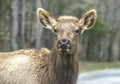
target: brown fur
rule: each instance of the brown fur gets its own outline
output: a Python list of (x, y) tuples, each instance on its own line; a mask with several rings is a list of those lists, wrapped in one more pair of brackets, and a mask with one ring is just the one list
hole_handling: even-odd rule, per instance
[[(37, 15), (38, 17), (42, 26), (47, 28), (53, 31), (55, 35), (54, 40), (54, 44), (52, 49), (51, 51), (47, 50), (49, 49), (43, 48), (39, 51), (33, 49), (29, 50), (22, 50), (11, 52), (0, 53), (0, 84), (76, 84), (78, 73), (78, 61), (79, 35), (82, 32), (87, 29), (88, 25), (90, 27), (95, 23), (96, 17), (96, 11), (94, 10), (92, 10), (88, 12), (79, 20), (75, 17), (69, 16), (62, 16), (56, 19), (53, 18), (51, 14), (50, 14), (45, 10), (41, 8), (39, 10), (38, 8)], [(60, 47), (58, 47), (58, 41), (62, 39), (66, 39), (70, 41), (69, 48), (65, 48), (67, 49), (63, 51), (61, 51)], [(58, 29), (56, 33), (54, 29)], [(75, 30), (80, 30), (79, 32)]]
[(0, 54), (0, 84), (75, 84), (76, 80), (77, 76), (78, 68), (77, 58), (74, 58), (74, 56), (68, 56), (62, 55), (64, 56), (59, 58), (58, 54), (54, 52), (50, 52), (48, 49), (44, 48), (39, 51), (41, 52), (34, 50), (21, 50), (13, 52), (1, 53)]

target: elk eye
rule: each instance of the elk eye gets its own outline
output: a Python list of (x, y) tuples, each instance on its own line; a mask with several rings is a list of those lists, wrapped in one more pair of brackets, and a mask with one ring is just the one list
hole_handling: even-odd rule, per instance
[(76, 32), (74, 33), (79, 34), (80, 33), (80, 29), (78, 29), (74, 31)]
[(56, 29), (54, 29), (53, 32), (56, 33), (59, 31)]

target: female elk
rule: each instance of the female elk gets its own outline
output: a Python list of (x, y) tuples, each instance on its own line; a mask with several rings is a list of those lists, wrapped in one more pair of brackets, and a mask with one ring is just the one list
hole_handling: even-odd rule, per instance
[(77, 77), (78, 73), (78, 57), (79, 39), (79, 35), (84, 32), (83, 31), (88, 29), (92, 27), (90, 26), (93, 26), (96, 20), (96, 12), (94, 9), (89, 11), (82, 16), (79, 20), (75, 17), (69, 16), (61, 16), (56, 19), (49, 13), (45, 10), (41, 8), (38, 8), (37, 13), (37, 15), (42, 26), (48, 29), (52, 30), (55, 36), (54, 41), (53, 47), (51, 51), (45, 48), (42, 48), (39, 52), (35, 50), (21, 50), (12, 52), (0, 53), (0, 84), (76, 84)]

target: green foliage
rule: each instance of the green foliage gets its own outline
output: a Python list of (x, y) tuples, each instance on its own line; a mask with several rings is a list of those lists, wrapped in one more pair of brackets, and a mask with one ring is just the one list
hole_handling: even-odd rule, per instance
[(11, 10), (10, 11), (11, 0), (0, 0), (0, 40), (6, 39), (5, 35), (6, 37), (9, 33), (7, 26), (8, 28), (9, 26), (10, 12)]
[(111, 69), (115, 68), (117, 68), (115, 69), (120, 68), (120, 62), (91, 62), (85, 61), (81, 61), (79, 62), (80, 66), (80, 70), (79, 68), (80, 72), (86, 72), (100, 70)]
[(0, 0), (0, 14), (6, 12), (8, 10), (10, 6), (11, 0)]
[(108, 30), (106, 25), (104, 21), (100, 18), (98, 17), (94, 26), (93, 25), (93, 29), (92, 27), (89, 31), (86, 31), (91, 35), (97, 38), (101, 38), (107, 35), (108, 34)]

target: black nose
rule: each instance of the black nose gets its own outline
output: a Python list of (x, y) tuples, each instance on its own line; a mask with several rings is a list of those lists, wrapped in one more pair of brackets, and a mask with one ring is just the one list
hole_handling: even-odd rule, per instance
[(61, 39), (63, 40), (59, 40), (58, 43), (58, 47), (62, 49), (66, 49), (70, 47), (70, 41), (67, 39)]

